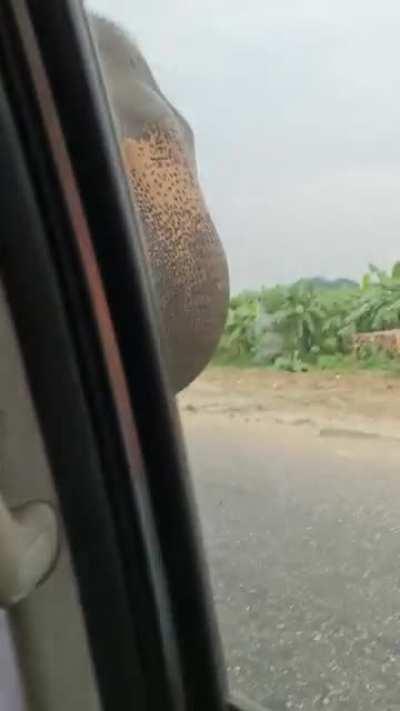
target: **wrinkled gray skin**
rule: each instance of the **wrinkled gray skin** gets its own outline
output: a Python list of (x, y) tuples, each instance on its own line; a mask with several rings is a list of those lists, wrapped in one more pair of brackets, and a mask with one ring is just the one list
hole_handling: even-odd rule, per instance
[(109, 21), (92, 14), (90, 20), (116, 125), (117, 133), (144, 229), (147, 252), (159, 308), (161, 334), (168, 371), (173, 389), (176, 393), (190, 383), (208, 363), (221, 336), (226, 316), (229, 297), (229, 280), (226, 259), (219, 239), (206, 208), (198, 181), (193, 135), (190, 126), (162, 94), (145, 59), (133, 41), (119, 28)]

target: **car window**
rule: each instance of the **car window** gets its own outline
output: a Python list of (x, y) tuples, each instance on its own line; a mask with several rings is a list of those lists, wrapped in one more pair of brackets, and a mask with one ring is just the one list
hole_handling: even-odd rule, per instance
[[(398, 456), (400, 307), (399, 210), (397, 196), (398, 99), (395, 92), (400, 10), (396, 3), (379, 4), (374, 0), (271, 2), (190, 2), (153, 0), (135, 4), (105, 0), (92, 0), (85, 5), (113, 121), (114, 134), (138, 219), (151, 282), (156, 329), (171, 397), (176, 396), (194, 480), (232, 694), (272, 709), (397, 710), (400, 643)], [(66, 544), (54, 575), (21, 607), (12, 610), (12, 637), (5, 614), (0, 619), (0, 702), (13, 711), (24, 711), (24, 692), (33, 708), (100, 708), (77, 585)], [(27, 497), (25, 469), (32, 470), (31, 493), (36, 499), (51, 488), (51, 472), (5, 293), (0, 294), (2, 420), (2, 493), (11, 507)], [(69, 628), (54, 603), (60, 594), (68, 608)], [(188, 570), (181, 577), (181, 599), (185, 600)], [(40, 638), (42, 655), (34, 657)]]
[[(271, 709), (396, 709), (400, 631), (398, 571), (398, 392), (400, 316), (398, 170), (398, 101), (394, 89), (399, 53), (396, 32), (400, 11), (393, 2), (252, 2), (244, 7), (241, 3), (163, 2), (128, 4), (94, 0), (89, 7), (119, 24), (138, 44), (172, 110), (184, 114), (196, 142), (196, 173), (228, 260), (230, 276), (230, 304), (221, 341), (206, 368), (183, 389), (178, 399), (196, 485), (232, 688)], [(196, 293), (206, 309), (213, 300), (207, 281)], [(170, 300), (171, 313), (179, 320), (179, 303)], [(159, 190), (163, 191), (168, 172), (161, 172)], [(167, 212), (164, 217), (171, 228), (176, 217)], [(162, 294), (162, 277), (155, 275), (155, 284)], [(178, 349), (179, 336), (171, 332), (171, 340)]]

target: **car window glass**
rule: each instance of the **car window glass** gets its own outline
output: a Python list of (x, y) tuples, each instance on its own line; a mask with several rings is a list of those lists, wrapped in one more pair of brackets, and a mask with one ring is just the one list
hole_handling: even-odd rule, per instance
[[(399, 53), (396, 29), (400, 19), (398, 4), (371, 0), (271, 2), (152, 2), (135, 4), (92, 0), (90, 8), (118, 23), (138, 43), (161, 92), (144, 79), (148, 115), (162, 126), (174, 127), (178, 145), (185, 141), (186, 124), (174, 121), (178, 111), (190, 125), (197, 151), (186, 165), (199, 176), (200, 188), (228, 259), (230, 278), (230, 309), (223, 317), (224, 302), (209, 285), (225, 282), (221, 262), (206, 251), (210, 233), (202, 224), (196, 238), (204, 253), (185, 251), (180, 263), (175, 253), (187, 236), (168, 201), (163, 203), (161, 236), (147, 211), (150, 183), (145, 174), (154, 163), (146, 141), (130, 151), (131, 166), (142, 181), (135, 187), (146, 226), (154, 282), (164, 306), (164, 329), (170, 329), (168, 363), (173, 391), (183, 390), (178, 398), (199, 499), (232, 686), (270, 709), (396, 709), (400, 636), (398, 561), (399, 525), (398, 486), (398, 416), (400, 319), (398, 161), (398, 102), (395, 87)], [(181, 303), (174, 295), (173, 280), (195, 297), (194, 319), (199, 357), (190, 369), (190, 345), (197, 350), (191, 329), (185, 346)], [(169, 191), (169, 169), (154, 173), (153, 207)], [(157, 238), (162, 237), (170, 258), (164, 273), (157, 264)], [(221, 328), (221, 318), (226, 324), (218, 347), (203, 335)], [(202, 272), (205, 263), (212, 278), (207, 282)], [(135, 68), (143, 84), (143, 65)]]
[[(92, 0), (88, 8), (127, 177), (139, 210), (157, 310), (159, 331), (171, 393), (177, 396), (198, 496), (232, 689), (271, 709), (397, 709), (400, 643), (398, 462), (400, 313), (399, 204), (397, 197), (398, 100), (395, 92), (400, 8), (393, 2), (341, 0), (335, 4), (305, 0), (295, 2), (209, 3), (153, 0), (140, 4)], [(7, 307), (2, 294), (1, 410), (7, 422), (1, 453), (10, 500), (19, 498), (17, 471), (28, 464), (36, 472), (31, 481), (49, 481), (48, 466)], [(24, 709), (14, 647), (5, 614), (0, 617), (0, 706), (17, 711)], [(60, 583), (77, 615), (69, 639), (84, 630), (67, 553)], [(90, 668), (84, 637), (81, 660), (74, 659), (75, 668)], [(44, 588), (43, 618), (37, 617), (37, 633), (47, 614)], [(87, 692), (88, 703), (97, 704), (92, 689)]]

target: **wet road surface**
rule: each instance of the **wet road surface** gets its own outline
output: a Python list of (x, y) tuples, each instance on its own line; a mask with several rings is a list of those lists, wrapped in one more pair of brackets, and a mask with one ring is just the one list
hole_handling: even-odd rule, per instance
[(274, 711), (327, 709), (355, 711), (400, 710), (400, 442), (323, 439), (303, 428), (267, 425), (233, 418), (184, 413), (184, 423), (201, 514), (232, 689), (238, 690)]

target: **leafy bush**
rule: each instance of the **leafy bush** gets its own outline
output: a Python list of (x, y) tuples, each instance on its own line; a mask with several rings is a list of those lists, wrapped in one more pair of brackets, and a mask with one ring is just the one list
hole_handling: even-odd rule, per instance
[(390, 276), (372, 264), (369, 267), (369, 271), (363, 278), (360, 292), (353, 309), (344, 319), (344, 325), (352, 329), (356, 332), (368, 332), (398, 328), (400, 324), (400, 265), (396, 263)]
[(245, 354), (251, 355), (254, 344), (254, 328), (257, 321), (260, 316), (261, 310), (259, 300), (255, 298), (245, 299), (237, 297), (232, 300), (229, 310), (224, 333), (219, 346), (220, 351), (224, 353), (229, 352), (233, 357), (241, 356)]
[(277, 370), (281, 370), (298, 373), (299, 372), (304, 372), (308, 370), (308, 366), (301, 358), (298, 351), (296, 351), (292, 354), (278, 357), (275, 362), (274, 366)]
[(300, 285), (295, 285), (288, 289), (284, 300), (280, 308), (273, 315), (273, 328), (282, 335), (285, 341), (288, 353), (293, 353), (297, 351), (303, 357), (311, 353), (313, 346), (320, 346), (321, 340), (322, 327), (326, 313), (316, 293), (312, 287)]
[(395, 369), (400, 360), (385, 353), (362, 349), (357, 359), (352, 353), (352, 337), (357, 332), (369, 332), (400, 327), (400, 262), (396, 262), (389, 274), (371, 264), (359, 287), (346, 280), (337, 280), (335, 288), (328, 288), (324, 282), (323, 288), (315, 288), (315, 280), (301, 280), (290, 286), (278, 285), (272, 288), (264, 288), (259, 291), (244, 292), (232, 298), (225, 330), (219, 346), (217, 357), (220, 362), (237, 362), (258, 365), (272, 365), (276, 368), (296, 372), (301, 372), (313, 366), (324, 368), (331, 367), (379, 367)]

